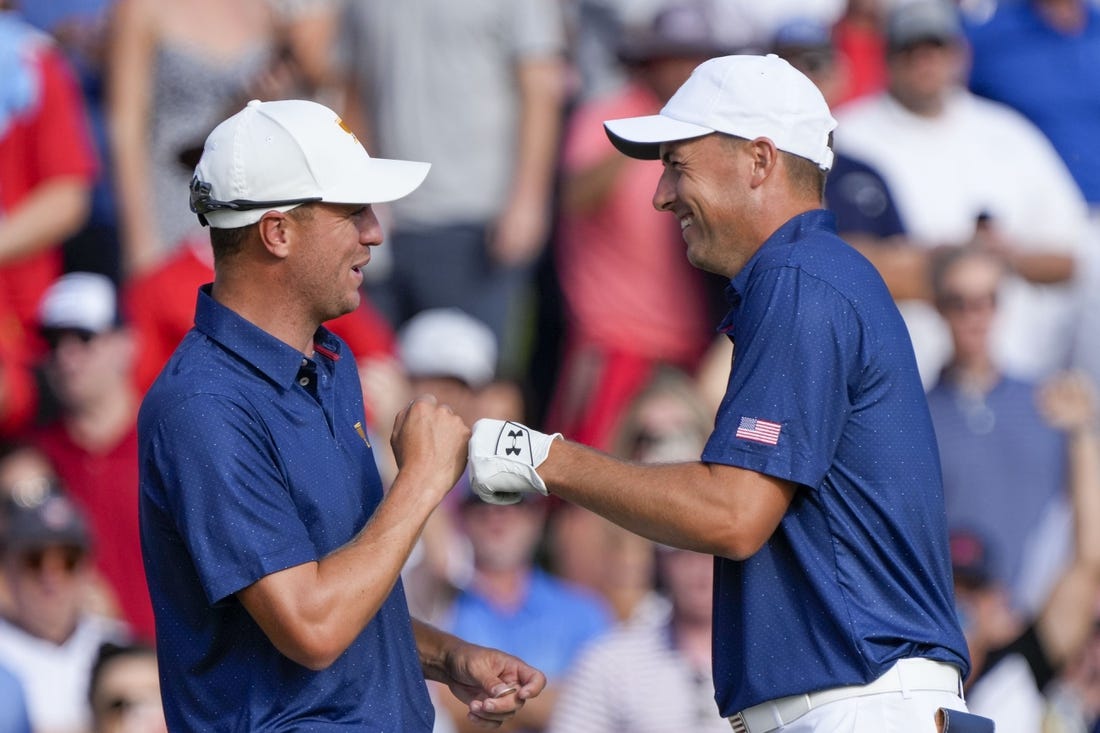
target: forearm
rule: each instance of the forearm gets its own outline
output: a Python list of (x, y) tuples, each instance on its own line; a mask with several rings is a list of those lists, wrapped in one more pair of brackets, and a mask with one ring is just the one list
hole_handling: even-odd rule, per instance
[(153, 215), (147, 192), (151, 175), (148, 157), (149, 133), (147, 122), (151, 110), (152, 70), (156, 42), (155, 19), (152, 7), (144, 0), (121, 0), (114, 9), (113, 32), (109, 46), (108, 123), (116, 190), (119, 203), (120, 226), (123, 251), (128, 265), (146, 261), (156, 247)]
[(1095, 598), (1100, 588), (1100, 436), (1094, 424), (1074, 428), (1069, 435), (1069, 486), (1075, 522), (1075, 537), (1074, 554), (1069, 567), (1058, 580), (1038, 619), (1037, 631), (1045, 653), (1054, 665), (1063, 665), (1084, 644), (1093, 627)]
[(868, 236), (843, 234), (844, 238), (875, 266), (895, 300), (931, 300), (929, 268), (930, 249), (900, 241), (877, 241)]
[(288, 657), (311, 669), (324, 669), (340, 656), (370, 622), (390, 593), (435, 503), (438, 492), (408, 485), (415, 478), (399, 475), (370, 520), (352, 541), (319, 561), (298, 566), (267, 576), (239, 593), (241, 600), (277, 648)]
[(1036, 284), (1054, 284), (1067, 282), (1074, 276), (1076, 259), (1071, 255), (1062, 253), (1040, 252), (1030, 252), (1014, 250), (1005, 255), (1006, 264), (1023, 279)]
[(515, 160), (516, 164), (512, 180), (513, 197), (549, 203), (559, 141), (562, 103), (564, 92), (564, 73), (562, 62), (557, 58), (523, 61), (518, 72), (520, 89), (521, 108)]
[(447, 657), (456, 645), (463, 643), (460, 639), (432, 625), (417, 619), (412, 619), (413, 629), (419, 660), (426, 679), (446, 683), (450, 680), (446, 664)]
[(1072, 431), (1068, 437), (1070, 491), (1076, 523), (1075, 530), (1075, 556), (1078, 563), (1090, 569), (1091, 573), (1100, 578), (1100, 429), (1093, 423)]
[(628, 157), (615, 153), (586, 168), (566, 175), (561, 188), (561, 203), (563, 212), (574, 215), (582, 215), (596, 210), (604, 201), (617, 181)]
[(600, 514), (614, 523), (657, 542), (709, 554), (742, 559), (756, 552), (774, 531), (793, 496), (794, 485), (761, 474), (733, 467), (699, 462), (649, 465), (626, 463), (576, 443), (555, 440), (546, 461), (537, 469), (551, 493)]
[(4, 218), (0, 218), (0, 265), (37, 253), (56, 245), (77, 231), (87, 219), (90, 202), (90, 182), (82, 177), (73, 176), (57, 178), (43, 184), (37, 188)]

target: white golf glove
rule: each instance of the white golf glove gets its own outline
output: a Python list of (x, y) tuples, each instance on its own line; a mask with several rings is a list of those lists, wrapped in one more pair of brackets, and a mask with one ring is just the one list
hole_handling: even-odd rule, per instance
[(520, 423), (491, 419), (480, 419), (474, 424), (468, 452), (471, 486), (484, 502), (495, 504), (512, 504), (520, 501), (523, 492), (537, 491), (545, 496), (548, 492), (546, 485), (535, 469), (547, 458), (552, 440), (563, 438), (560, 432), (550, 435), (531, 429)]

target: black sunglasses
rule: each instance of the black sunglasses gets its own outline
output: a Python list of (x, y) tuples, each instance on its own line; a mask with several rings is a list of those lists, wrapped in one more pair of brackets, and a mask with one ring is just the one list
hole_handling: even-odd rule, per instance
[(83, 344), (87, 344), (100, 334), (91, 330), (80, 328), (42, 328), (40, 333), (50, 350), (56, 350), (62, 341), (67, 337), (73, 337), (79, 340)]
[(215, 199), (211, 196), (211, 184), (200, 181), (196, 175), (192, 180), (190, 186), (190, 210), (197, 214), (200, 222), (204, 226), (209, 226), (205, 214), (215, 211), (222, 210), (242, 211), (301, 204), (321, 201), (321, 197), (317, 197), (264, 201), (237, 199), (226, 201)]
[(29, 572), (37, 574), (41, 572), (45, 566), (47, 553), (55, 551), (60, 551), (61, 566), (65, 571), (71, 574), (82, 564), (86, 554), (81, 548), (66, 546), (61, 547), (37, 549), (23, 552), (20, 558), (21, 565)]

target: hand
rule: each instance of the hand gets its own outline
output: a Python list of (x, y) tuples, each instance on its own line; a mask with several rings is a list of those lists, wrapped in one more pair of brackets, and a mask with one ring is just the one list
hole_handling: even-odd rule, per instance
[(546, 687), (546, 679), (543, 673), (515, 657), (497, 650), (461, 642), (446, 655), (443, 672), (445, 676), (439, 680), (448, 686), (457, 699), (468, 705), (468, 718), (482, 727), (494, 728), (516, 715), (527, 700), (538, 695)]
[(547, 233), (547, 217), (545, 204), (540, 199), (516, 197), (502, 213), (491, 232), (488, 249), (494, 262), (503, 267), (522, 267), (530, 264), (538, 257), (544, 244)]
[(545, 496), (548, 492), (546, 485), (535, 469), (547, 458), (553, 440), (562, 438), (560, 433), (548, 435), (516, 422), (482, 418), (475, 423), (469, 446), (470, 484), (473, 489), (485, 502), (496, 504), (513, 504), (520, 500), (522, 492), (537, 491)]
[(1097, 416), (1097, 400), (1096, 391), (1088, 376), (1080, 372), (1071, 371), (1059, 373), (1043, 383), (1038, 392), (1039, 407), (1045, 418), (1053, 427), (1070, 433), (1086, 430), (1094, 424)]
[(433, 395), (423, 395), (414, 399), (395, 418), (391, 444), (399, 472), (416, 472), (417, 478), (411, 485), (434, 486), (441, 489), (440, 498), (456, 484), (465, 469), (466, 461), (466, 445), (470, 438), (470, 428), (446, 405), (439, 405)]
[(392, 424), (398, 413), (409, 404), (413, 396), (413, 391), (403, 367), (398, 359), (391, 357), (369, 357), (360, 362), (358, 371), (365, 404), (369, 414), (379, 428)]

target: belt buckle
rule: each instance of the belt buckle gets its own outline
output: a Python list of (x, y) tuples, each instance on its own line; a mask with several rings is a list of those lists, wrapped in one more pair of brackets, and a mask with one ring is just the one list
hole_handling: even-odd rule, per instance
[(733, 733), (749, 733), (749, 730), (743, 714), (739, 712), (728, 719), (732, 727)]

